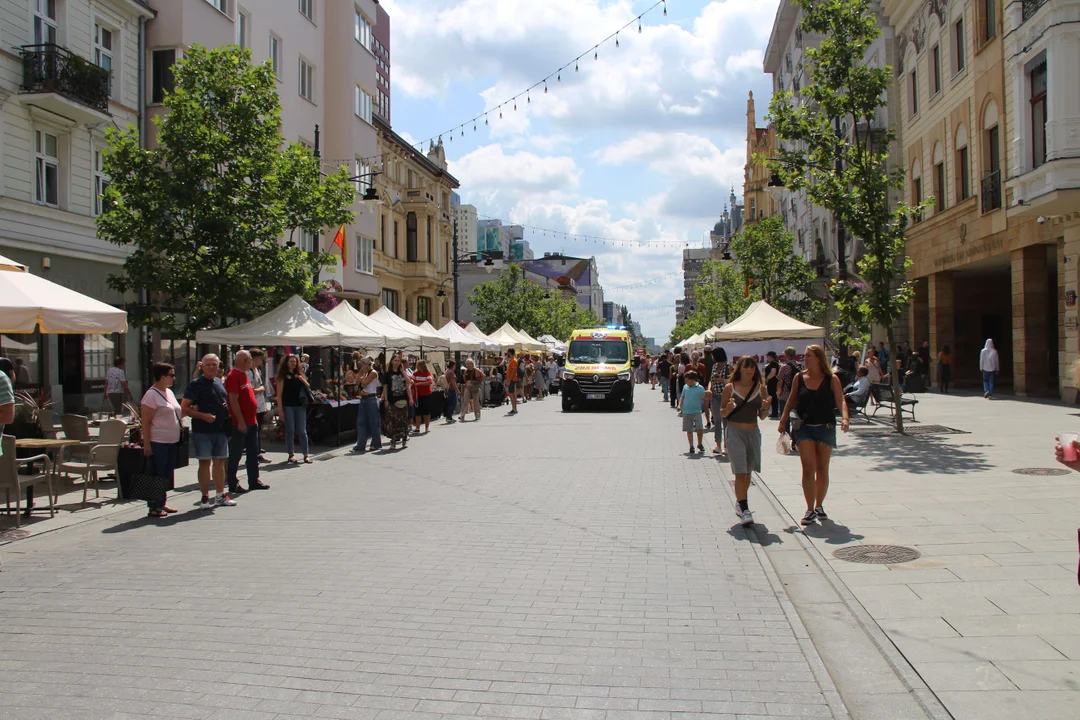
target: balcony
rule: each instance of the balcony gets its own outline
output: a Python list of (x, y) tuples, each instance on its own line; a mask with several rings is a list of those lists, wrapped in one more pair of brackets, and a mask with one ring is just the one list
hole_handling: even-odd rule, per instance
[(62, 116), (84, 123), (94, 123), (109, 120), (109, 89), (110, 73), (62, 47), (52, 44), (22, 46), (20, 53), (23, 64), (23, 79), (20, 91), (20, 102), (35, 105)]
[(984, 176), (981, 181), (981, 201), (982, 213), (985, 214), (998, 209), (1002, 208), (1002, 179), (1000, 170), (997, 170)]
[(1022, 22), (1025, 22), (1031, 18), (1048, 0), (1022, 0)]

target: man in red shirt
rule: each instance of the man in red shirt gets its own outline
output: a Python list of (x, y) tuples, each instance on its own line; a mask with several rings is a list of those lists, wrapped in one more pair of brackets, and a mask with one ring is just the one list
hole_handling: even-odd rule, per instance
[[(224, 382), (232, 426), (232, 433), (229, 440), (229, 453), (227, 479), (230, 493), (238, 494), (257, 489), (268, 489), (269, 486), (259, 481), (259, 429), (257, 421), (257, 406), (254, 390), (250, 383), (248, 372), (252, 365), (252, 355), (244, 349), (236, 353), (233, 367), (229, 372)], [(246, 467), (248, 489), (239, 486), (238, 473), (241, 456), (246, 452)]]
[(507, 352), (509, 358), (506, 380), (506, 387), (511, 402), (512, 408), (508, 415), (517, 415), (517, 393), (521, 386), (519, 375), (519, 363), (514, 349), (510, 348)]

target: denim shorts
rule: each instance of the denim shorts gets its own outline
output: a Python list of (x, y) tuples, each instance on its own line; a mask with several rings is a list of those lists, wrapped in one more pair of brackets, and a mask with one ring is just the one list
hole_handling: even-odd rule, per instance
[(195, 458), (200, 460), (211, 459), (227, 459), (229, 455), (228, 440), (226, 433), (203, 433), (193, 432), (191, 434)]
[(793, 439), (796, 444), (809, 440), (823, 444), (835, 449), (837, 447), (836, 424), (824, 425), (806, 425), (804, 424), (796, 431)]

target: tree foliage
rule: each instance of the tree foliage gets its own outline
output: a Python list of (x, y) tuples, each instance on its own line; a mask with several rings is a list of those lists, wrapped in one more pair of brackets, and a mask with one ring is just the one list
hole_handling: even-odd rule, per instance
[(824, 308), (823, 303), (814, 297), (811, 289), (816, 275), (804, 259), (794, 253), (795, 235), (787, 230), (781, 217), (773, 215), (743, 229), (732, 241), (731, 248), (742, 276), (748, 283), (756, 298), (762, 299), (782, 312), (807, 323), (816, 324)]
[(140, 297), (128, 305), (131, 321), (185, 334), (266, 312), (296, 293), (311, 300), (317, 291), (312, 276), (335, 260), (322, 252), (308, 253), (281, 245), (280, 238), (298, 228), (312, 233), (351, 222), (355, 191), (345, 169), (321, 179), (318, 160), (298, 142), (285, 147), (280, 127), (280, 106), (274, 73), (268, 65), (252, 66), (249, 50), (232, 47), (209, 50), (193, 44), (174, 68), (175, 89), (163, 99), (167, 114), (155, 120), (158, 144), (154, 149), (142, 149), (136, 129), (109, 130), (103, 170), (111, 179), (98, 220), (98, 237), (131, 249), (122, 274), (110, 276), (110, 287)]
[(601, 322), (594, 312), (580, 308), (575, 300), (567, 297), (560, 291), (550, 291), (526, 279), (519, 266), (512, 264), (502, 270), (496, 279), (479, 285), (468, 295), (469, 302), (474, 306), (478, 326), (485, 333), (493, 332), (506, 323), (519, 330), (523, 330), (534, 338), (547, 334), (563, 341), (567, 340), (575, 328), (599, 326)]
[(714, 326), (734, 320), (745, 311), (756, 297), (752, 294), (748, 297), (746, 291), (746, 281), (742, 271), (729, 261), (707, 260), (703, 264), (692, 302), (694, 309), (688, 317), (671, 331), (669, 340), (673, 346), (689, 337), (700, 333)]
[[(866, 253), (857, 267), (867, 286), (866, 293), (853, 293), (836, 307), (841, 315), (840, 326), (869, 331), (868, 321), (885, 327), (890, 348), (895, 346), (893, 326), (913, 297), (912, 283), (904, 277), (910, 262), (905, 253), (904, 233), (912, 216), (920, 210), (892, 200), (895, 192), (903, 189), (904, 169), (888, 165), (890, 150), (895, 138), (895, 128), (875, 129), (875, 122), (886, 104), (885, 93), (892, 83), (892, 67), (871, 68), (863, 61), (867, 50), (880, 34), (870, 0), (793, 0), (802, 11), (801, 29), (805, 36), (820, 38), (819, 47), (806, 49), (804, 63), (809, 71), (809, 81), (801, 90), (803, 102), (797, 102), (791, 91), (774, 93), (769, 112), (781, 145), (769, 166), (791, 190), (805, 190), (814, 204), (829, 209), (854, 237), (862, 238)], [(896, 413), (897, 430), (903, 432), (902, 413)], [(893, 373), (894, 392), (899, 396), (898, 378)]]

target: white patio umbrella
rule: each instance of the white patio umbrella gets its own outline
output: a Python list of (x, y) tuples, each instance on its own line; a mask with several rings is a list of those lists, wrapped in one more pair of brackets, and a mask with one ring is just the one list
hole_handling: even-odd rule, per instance
[(30, 273), (24, 265), (0, 256), (0, 333), (30, 334), (37, 330), (47, 334), (91, 334), (122, 333), (127, 331), (127, 312)]
[(432, 332), (424, 330), (402, 318), (383, 306), (372, 313), (371, 317), (383, 323), (419, 334), (421, 339), (423, 348), (431, 350), (448, 350), (448, 342), (436, 331)]

